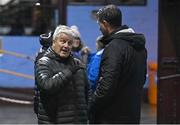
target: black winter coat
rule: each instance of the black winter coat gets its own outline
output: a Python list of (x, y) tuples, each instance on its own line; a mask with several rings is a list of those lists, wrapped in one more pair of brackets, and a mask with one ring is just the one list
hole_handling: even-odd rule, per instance
[(38, 109), (37, 113), (38, 119), (38, 123), (42, 123), (42, 124), (46, 123), (51, 124), (57, 123), (59, 124), (72, 123), (70, 124), (79, 123), (87, 123), (87, 98), (88, 84), (84, 68), (79, 70), (74, 74), (73, 75), (70, 69), (69, 71), (69, 67), (75, 65), (81, 65), (80, 61), (70, 56), (70, 57), (66, 59), (61, 59), (50, 47), (41, 59), (37, 60), (37, 61), (35, 65), (35, 78), (37, 86), (38, 94)]
[(91, 123), (139, 123), (140, 119), (141, 97), (143, 86), (145, 82), (146, 76), (146, 70), (147, 52), (145, 48), (145, 39), (143, 35), (134, 33), (125, 32), (121, 32), (122, 29), (112, 33), (105, 41), (110, 43), (105, 47), (102, 57), (100, 68), (100, 75), (96, 91), (93, 95), (91, 106)]

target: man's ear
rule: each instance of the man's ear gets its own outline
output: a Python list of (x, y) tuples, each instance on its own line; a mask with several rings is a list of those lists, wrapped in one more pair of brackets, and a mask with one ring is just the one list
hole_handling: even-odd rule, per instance
[(55, 40), (52, 40), (52, 43), (55, 43)]
[(111, 31), (111, 27), (109, 23), (105, 20), (103, 20), (102, 23), (107, 32), (110, 33)]
[(102, 21), (102, 22), (105, 27), (109, 27), (109, 23), (105, 20)]
[(52, 40), (52, 44), (51, 47), (54, 47), (55, 40)]

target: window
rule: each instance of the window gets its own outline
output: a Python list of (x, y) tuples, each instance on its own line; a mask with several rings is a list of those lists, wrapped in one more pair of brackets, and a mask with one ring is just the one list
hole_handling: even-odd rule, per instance
[(69, 4), (73, 4), (86, 5), (100, 5), (109, 4), (124, 5), (145, 5), (146, 4), (146, 0), (69, 0)]
[[(1, 16), (0, 23), (0, 35), (39, 35), (55, 28), (55, 26), (61, 22), (60, 19), (67, 19), (65, 18), (60, 18), (60, 16), (65, 15), (66, 15), (66, 13), (63, 9), (61, 10), (62, 7), (60, 7), (61, 3), (59, 2), (67, 2), (63, 7), (67, 5), (73, 5), (80, 6), (87, 5), (85, 6), (92, 5), (102, 5), (113, 4), (117, 5), (136, 6), (141, 6), (146, 5), (146, 0), (66, 0), (39, 0), (39, 4), (40, 5), (36, 4), (38, 0), (7, 0), (7, 2), (2, 2), (2, 0), (0, 0), (0, 18)], [(95, 10), (92, 13), (93, 18), (97, 10)]]

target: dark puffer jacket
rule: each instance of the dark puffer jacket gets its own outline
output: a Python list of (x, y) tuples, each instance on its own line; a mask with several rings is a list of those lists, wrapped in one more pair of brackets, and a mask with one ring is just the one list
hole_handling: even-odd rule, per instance
[(42, 58), (41, 58), (36, 62), (35, 67), (35, 81), (36, 79), (38, 94), (37, 92), (38, 98), (38, 109), (37, 113), (38, 119), (38, 123), (49, 123), (53, 124), (56, 123), (60, 124), (69, 123), (87, 123), (87, 102), (88, 84), (84, 69), (79, 69), (74, 75), (69, 69), (69, 67), (75, 65), (81, 65), (80, 61), (70, 56), (70, 57), (66, 59), (62, 59), (50, 48), (49, 48)]
[(145, 39), (143, 35), (130, 32), (128, 32), (129, 29), (125, 27), (125, 29), (119, 29), (111, 34), (104, 42), (109, 43), (105, 48), (102, 57), (100, 72), (100, 77), (98, 83), (97, 89), (93, 95), (91, 106), (91, 122), (94, 123), (139, 123), (140, 119), (140, 111), (141, 95), (143, 86), (145, 82), (146, 76), (146, 70), (147, 52), (145, 48)]

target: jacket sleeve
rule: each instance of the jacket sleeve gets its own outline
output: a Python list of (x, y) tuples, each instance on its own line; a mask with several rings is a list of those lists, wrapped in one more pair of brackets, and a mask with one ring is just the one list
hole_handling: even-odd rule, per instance
[(86, 70), (86, 66), (82, 63), (84, 62), (82, 62), (78, 59), (74, 58), (75, 60), (75, 65), (80, 65), (78, 66), (83, 67), (82, 74), (83, 77), (81, 79), (85, 80), (83, 81), (85, 85), (85, 97), (87, 105), (89, 105), (89, 99), (92, 94), (92, 92), (89, 85), (88, 79), (86, 73), (87, 75), (85, 68)]
[(54, 93), (58, 92), (59, 89), (64, 86), (68, 79), (72, 76), (72, 72), (68, 69), (65, 69), (55, 74), (52, 74), (52, 70), (49, 68), (49, 64), (50, 62), (48, 57), (43, 57), (39, 60), (38, 60), (37, 64), (35, 66), (35, 76), (37, 81), (37, 85), (39, 89), (45, 91), (50, 94), (54, 94)]
[[(123, 50), (122, 52), (123, 47), (119, 48), (117, 48), (117, 45), (113, 43), (111, 43), (107, 48), (106, 47), (102, 56), (102, 60), (101, 64), (100, 75), (98, 82), (98, 84), (97, 88), (92, 97), (92, 104), (91, 106), (92, 110), (100, 110), (105, 107), (114, 99), (111, 97), (115, 94), (118, 82), (118, 77), (121, 73), (122, 67), (121, 68), (123, 61)], [(94, 108), (96, 109), (93, 109)]]
[(101, 59), (101, 56), (99, 56), (95, 55), (91, 63), (89, 64), (88, 69), (88, 79), (94, 83), (96, 83), (99, 75), (99, 67)]

